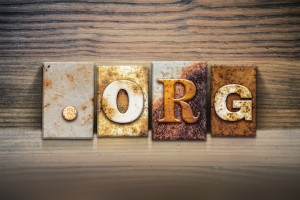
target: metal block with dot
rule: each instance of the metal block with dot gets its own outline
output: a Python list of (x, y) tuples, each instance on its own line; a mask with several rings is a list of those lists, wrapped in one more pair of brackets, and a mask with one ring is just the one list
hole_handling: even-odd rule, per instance
[(46, 62), (43, 66), (43, 139), (93, 139), (94, 98), (94, 62)]

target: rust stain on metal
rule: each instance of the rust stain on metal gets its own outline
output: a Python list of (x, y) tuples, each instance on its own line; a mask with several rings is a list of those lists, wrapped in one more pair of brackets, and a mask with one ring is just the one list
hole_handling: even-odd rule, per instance
[(102, 98), (102, 102), (101, 100), (102, 106), (101, 104), (102, 108), (102, 111), (104, 107), (105, 109), (106, 116), (107, 115), (114, 116), (116, 112), (117, 111), (113, 109), (111, 104), (110, 103), (107, 99)]
[(90, 98), (90, 102), (93, 106), (94, 104), (94, 97)]
[(48, 103), (44, 105), (43, 108), (46, 108), (50, 106), (50, 103)]
[(67, 73), (66, 72), (66, 76), (69, 81), (72, 82), (74, 81), (74, 78), (71, 74)]
[(55, 95), (54, 93), (53, 100), (57, 100), (58, 98), (62, 97), (62, 94), (60, 94), (56, 93)]
[(81, 107), (81, 108), (83, 111), (86, 110), (87, 107), (84, 103)]
[(46, 80), (43, 80), (43, 88), (46, 89), (51, 89), (52, 87), (52, 81), (48, 79), (44, 79)]
[(256, 66), (234, 66), (212, 65), (211, 92), (211, 132), (212, 136), (256, 136)]
[[(148, 71), (150, 64), (106, 65), (96, 64), (98, 71), (98, 117), (97, 126), (98, 136), (103, 137), (116, 137), (147, 136), (148, 134)], [(131, 103), (135, 103), (135, 99), (129, 100), (134, 95), (142, 95), (143, 100), (143, 104), (142, 111), (138, 118), (129, 123), (116, 123), (109, 118), (114, 118), (121, 114), (125, 114), (128, 110)], [(115, 98), (115, 102), (110, 98), (104, 98), (103, 94), (106, 88), (111, 84), (115, 82), (120, 80), (129, 81), (133, 84), (126, 84), (128, 90), (132, 92), (131, 95), (122, 89), (119, 90)], [(114, 107), (113, 103), (117, 103), (116, 104), (117, 108)]]
[(90, 114), (86, 117), (87, 116), (83, 117), (82, 118), (80, 122), (80, 125), (83, 126), (85, 126), (89, 123), (93, 121), (93, 115)]
[[(185, 62), (181, 61), (175, 62), (153, 62), (153, 88), (152, 92), (153, 96), (152, 105), (152, 136), (153, 140), (206, 140), (206, 87), (207, 83), (206, 64), (205, 62), (195, 62), (189, 61)], [(186, 79), (187, 82), (192, 82), (195, 88), (191, 85), (188, 87), (179, 81), (173, 88), (167, 87), (163, 88), (163, 84), (157, 81), (161, 79)], [(173, 115), (177, 119), (176, 122), (161, 122), (165, 115)], [(166, 103), (175, 103), (173, 109), (175, 110), (166, 109)], [(171, 92), (172, 94), (168, 99), (164, 99), (164, 91), (166, 95)], [(172, 101), (175, 99), (180, 99), (183, 101), (167, 102), (169, 98)]]

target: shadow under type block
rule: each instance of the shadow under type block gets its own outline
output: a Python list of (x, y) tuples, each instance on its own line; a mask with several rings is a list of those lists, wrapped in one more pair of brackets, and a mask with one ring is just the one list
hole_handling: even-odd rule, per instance
[(211, 84), (211, 132), (212, 136), (256, 136), (256, 66), (234, 66), (216, 65), (212, 65)]
[(43, 139), (91, 139), (93, 136), (93, 124), (94, 90), (94, 63), (90, 62), (48, 62), (43, 64)]
[(152, 136), (153, 140), (206, 140), (206, 124), (207, 118), (206, 113), (207, 77), (207, 68), (205, 62), (183, 61), (164, 61), (160, 62), (153, 62), (152, 85)]
[(99, 137), (120, 137), (143, 136), (148, 136), (148, 73), (150, 64), (122, 64), (114, 65), (113, 63), (108, 65), (100, 64), (96, 64), (98, 72), (97, 78), (98, 86), (97, 90), (98, 92), (98, 102), (97, 131)]

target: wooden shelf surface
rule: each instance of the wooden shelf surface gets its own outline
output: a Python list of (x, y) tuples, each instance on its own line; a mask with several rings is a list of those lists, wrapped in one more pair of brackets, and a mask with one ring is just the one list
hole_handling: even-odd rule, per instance
[[(93, 140), (41, 140), (41, 129), (33, 129), (8, 128), (0, 130), (0, 188), (8, 192), (21, 194), (26, 191), (30, 195), (42, 193), (39, 195), (51, 197), (60, 193), (70, 197), (75, 194), (95, 197), (120, 198), (132, 198), (139, 195), (145, 199), (162, 198), (165, 194), (166, 198), (182, 199), (183, 195), (192, 199), (202, 197), (209, 199), (223, 198), (240, 199), (266, 198), (281, 199), (286, 197), (297, 199), (300, 194), (299, 186), (300, 182), (300, 131), (295, 129), (277, 130), (257, 130), (257, 138), (213, 138), (208, 134), (207, 142), (155, 142), (149, 138), (99, 138), (95, 136)], [(82, 192), (81, 188), (85, 188)]]

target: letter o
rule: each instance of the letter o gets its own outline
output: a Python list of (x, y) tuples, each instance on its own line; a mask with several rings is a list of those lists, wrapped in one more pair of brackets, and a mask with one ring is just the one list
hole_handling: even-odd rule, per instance
[[(143, 110), (144, 101), (143, 94), (141, 87), (135, 83), (131, 81), (125, 80), (119, 80), (111, 83), (106, 87), (103, 93), (102, 100), (102, 107), (103, 111), (107, 117), (108, 118), (112, 121), (116, 122), (117, 123), (127, 123), (135, 121), (141, 114)], [(117, 104), (117, 96), (120, 90), (122, 90), (122, 89), (126, 91), (128, 95), (128, 100), (129, 102), (127, 111), (125, 113), (121, 113), (118, 109)]]

